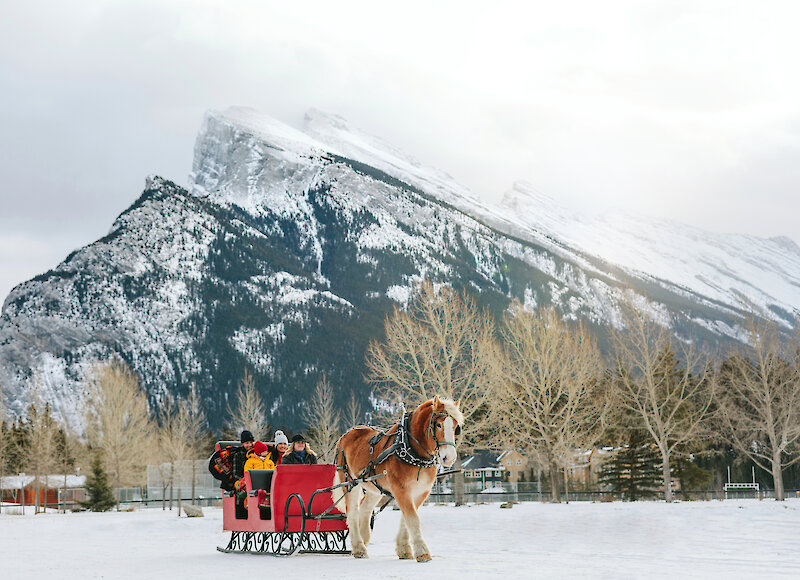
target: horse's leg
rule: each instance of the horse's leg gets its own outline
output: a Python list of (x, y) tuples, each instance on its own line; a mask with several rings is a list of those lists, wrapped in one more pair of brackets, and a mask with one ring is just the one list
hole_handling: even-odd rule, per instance
[(407, 525), (406, 527), (404, 516), (401, 515), (399, 528), (396, 538), (396, 553), (400, 559), (411, 559), (413, 556), (413, 552), (412, 547), (409, 541), (409, 535)]
[(369, 489), (366, 485), (364, 488), (365, 496), (361, 503), (359, 510), (359, 521), (358, 526), (362, 541), (366, 547), (369, 543), (371, 535), (370, 521), (374, 507), (379, 503), (382, 497), (381, 493), (376, 490)]
[(426, 562), (431, 560), (429, 550), (422, 536), (421, 530), (420, 519), (416, 509), (415, 503), (406, 491), (406, 493), (396, 494), (395, 498), (400, 509), (403, 514), (403, 518), (417, 562)]
[(361, 499), (363, 495), (362, 485), (356, 485), (346, 496), (346, 501), (347, 523), (349, 529), (351, 540), (351, 551), (353, 556), (357, 558), (362, 558), (367, 557), (366, 546), (363, 540), (359, 526), (360, 514), (359, 514)]
[(430, 493), (430, 490), (426, 490), (420, 494), (416, 499), (415, 504), (415, 508), (418, 510), (428, 497)]

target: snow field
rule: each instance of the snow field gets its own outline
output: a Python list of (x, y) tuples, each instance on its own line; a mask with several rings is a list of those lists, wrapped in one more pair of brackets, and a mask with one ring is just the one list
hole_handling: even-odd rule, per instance
[(504, 576), (510, 578), (800, 578), (800, 499), (783, 502), (746, 500), (665, 504), (656, 502), (624, 503), (517, 504), (511, 509), (499, 509), (497, 504), (458, 507), (433, 505), (421, 508), (423, 531), (434, 558), (427, 564), (398, 560), (394, 554), (394, 540), (400, 512), (385, 510), (377, 519), (367, 561), (341, 555), (296, 555), (286, 558), (256, 555), (222, 554), (214, 548), (226, 544), (229, 534), (221, 531), (221, 509), (205, 508), (206, 517), (190, 519), (156, 509), (125, 513), (50, 514), (34, 516), (0, 515), (3, 579), (84, 578), (216, 578), (234, 574), (236, 578), (276, 577), (281, 578), (479, 578)]

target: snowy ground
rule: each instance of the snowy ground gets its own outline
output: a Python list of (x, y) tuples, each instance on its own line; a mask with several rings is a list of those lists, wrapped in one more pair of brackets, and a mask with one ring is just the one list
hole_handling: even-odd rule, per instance
[(508, 577), (549, 578), (800, 578), (800, 499), (785, 502), (748, 500), (665, 504), (653, 502), (623, 503), (518, 504), (511, 509), (499, 509), (497, 504), (465, 507), (425, 506), (421, 512), (424, 533), (434, 558), (427, 564), (398, 560), (392, 551), (400, 512), (385, 510), (378, 518), (367, 561), (341, 555), (297, 555), (287, 558), (217, 553), (215, 546), (225, 544), (228, 535), (221, 531), (221, 510), (206, 507), (206, 518), (177, 518), (176, 514), (153, 509), (128, 513), (12, 515), (0, 515), (0, 575), (3, 579), (170, 578), (258, 578), (266, 575), (284, 578), (421, 578)]

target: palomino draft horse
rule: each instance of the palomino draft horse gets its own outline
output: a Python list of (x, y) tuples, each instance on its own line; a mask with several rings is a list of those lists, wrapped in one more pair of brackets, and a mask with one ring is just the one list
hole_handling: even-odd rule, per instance
[(437, 473), (436, 463), (440, 462), (445, 467), (451, 467), (456, 459), (456, 437), (460, 434), (464, 419), (457, 402), (437, 397), (421, 404), (412, 412), (407, 414), (386, 432), (363, 426), (354, 427), (339, 439), (336, 459), (337, 469), (334, 483), (352, 484), (334, 490), (334, 500), (338, 502), (345, 492), (347, 523), (350, 533), (353, 556), (357, 558), (367, 557), (366, 547), (370, 539), (370, 521), (373, 510), (383, 495), (393, 496), (402, 514), (400, 526), (396, 539), (396, 552), (400, 559), (416, 558), (418, 562), (431, 561), (429, 550), (422, 536), (417, 510), (429, 495)]

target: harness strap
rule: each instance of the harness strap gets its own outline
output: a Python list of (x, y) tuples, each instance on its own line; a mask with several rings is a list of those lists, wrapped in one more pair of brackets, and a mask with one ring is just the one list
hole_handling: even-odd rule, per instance
[[(451, 445), (456, 446), (454, 442), (436, 440), (433, 426), (435, 417), (440, 416), (449, 416), (445, 413), (438, 413), (432, 414), (428, 427), (436, 444), (436, 448), (433, 453), (428, 452), (425, 446), (411, 433), (410, 424), (414, 411), (404, 413), (402, 418), (395, 423), (396, 430), (391, 444), (386, 447), (374, 458), (374, 449), (385, 437), (389, 436), (390, 429), (383, 431), (376, 429), (377, 433), (369, 439), (369, 462), (359, 476), (354, 478), (349, 471), (344, 453), (341, 452), (343, 461), (339, 464), (339, 468), (344, 472), (348, 483), (348, 490), (376, 474), (376, 467), (393, 455), (404, 463), (418, 467), (418, 480), (422, 469), (434, 466), (437, 461), (436, 450), (442, 445)], [(369, 480), (383, 495), (393, 498), (391, 493), (374, 480)], [(421, 456), (415, 451), (411, 442), (416, 443), (427, 456)], [(337, 446), (336, 457), (338, 461), (340, 451)]]

